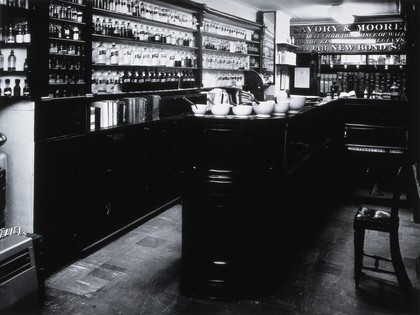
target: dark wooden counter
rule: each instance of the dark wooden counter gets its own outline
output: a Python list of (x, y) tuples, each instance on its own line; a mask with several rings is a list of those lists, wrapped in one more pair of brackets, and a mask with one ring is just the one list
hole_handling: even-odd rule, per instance
[(291, 244), (288, 233), (307, 214), (302, 209), (311, 204), (310, 211), (318, 211), (312, 202), (314, 197), (326, 201), (321, 194), (327, 195), (324, 185), (334, 172), (328, 172), (326, 168), (331, 167), (331, 151), (336, 133), (335, 105), (330, 104), (319, 107), (306, 107), (298, 114), (281, 118), (239, 118), (186, 117), (185, 124), (188, 162), (185, 170), (183, 198), (183, 235), (182, 248), (183, 268), (181, 289), (186, 295), (216, 298), (243, 298), (267, 294), (273, 285), (282, 262), (287, 256), (287, 249)]

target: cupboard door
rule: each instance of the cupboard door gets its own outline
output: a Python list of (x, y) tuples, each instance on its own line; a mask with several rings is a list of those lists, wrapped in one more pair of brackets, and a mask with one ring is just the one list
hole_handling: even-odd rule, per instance
[(148, 206), (152, 209), (171, 201), (180, 195), (179, 186), (179, 179), (182, 169), (181, 165), (182, 161), (182, 155), (179, 126), (179, 121), (167, 121), (144, 128), (141, 143), (142, 153), (144, 162), (141, 167), (143, 176), (146, 178), (147, 184)]
[(89, 136), (89, 157), (88, 162), (89, 168), (88, 183), (87, 190), (88, 188), (89, 199), (86, 218), (84, 226), (83, 246), (86, 247), (96, 242), (129, 223), (136, 217), (141, 208), (139, 204), (140, 197), (138, 191), (141, 190), (138, 171), (137, 137), (133, 129), (126, 129), (124, 130), (118, 129), (99, 134), (93, 134)]
[(86, 191), (86, 178), (87, 170), (85, 161), (86, 157), (86, 139), (84, 135), (65, 139), (40, 142), (36, 144), (35, 194), (34, 232), (43, 236), (46, 249), (46, 266), (47, 270), (55, 269), (78, 257), (80, 250), (80, 235), (86, 207), (89, 197)]

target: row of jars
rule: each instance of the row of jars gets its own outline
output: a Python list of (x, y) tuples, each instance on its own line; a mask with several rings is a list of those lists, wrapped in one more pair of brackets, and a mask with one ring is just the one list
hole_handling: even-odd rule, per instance
[(69, 58), (58, 56), (60, 57), (58, 57), (53, 56), (49, 58), (49, 64), (48, 68), (51, 70), (84, 70), (84, 66), (82, 62), (80, 60), (73, 58)]
[(92, 54), (93, 63), (100, 65), (125, 65), (148, 66), (184, 67), (196, 67), (196, 55), (190, 51), (182, 51), (174, 49), (153, 48), (142, 46), (115, 45), (115, 43), (107, 44), (101, 42), (99, 44), (95, 42)]
[(110, 71), (106, 72), (102, 71), (92, 73), (91, 88), (93, 94), (100, 93), (117, 93), (127, 91), (169, 90), (171, 89), (186, 88), (193, 88), (195, 85), (195, 77), (193, 73), (185, 71), (180, 72), (176, 71), (164, 71), (157, 68), (153, 69), (151, 68), (138, 71), (126, 71), (122, 72)]
[[(17, 58), (13, 49), (12, 49), (6, 58), (5, 58), (0, 49), (0, 71), (16, 71), (17, 69), (16, 65), (17, 63)], [(25, 59), (23, 66), (23, 70), (27, 72), (28, 68), (27, 59)]]
[(20, 85), (21, 79), (15, 79), (15, 84), (13, 88), (12, 89), (11, 83), (11, 79), (7, 77), (4, 81), (5, 85), (4, 83), (3, 93), (2, 94), (1, 82), (1, 78), (0, 81), (0, 96), (12, 97), (13, 96), (17, 97), (22, 96), (29, 97), (30, 95), (30, 91), (27, 79), (24, 79), (24, 84), (23, 89)]
[(49, 84), (84, 84), (84, 79), (81, 73), (64, 73), (56, 71), (58, 72), (49, 73)]
[(263, 58), (263, 68), (267, 70), (268, 71), (274, 71), (274, 59), (272, 58)]
[(148, 42), (168, 44), (181, 46), (194, 47), (195, 45), (195, 40), (193, 34), (161, 28), (140, 24), (141, 25), (133, 24), (129, 21), (114, 19), (107, 19), (95, 16), (93, 18), (93, 28), (92, 33), (95, 34), (109, 36), (120, 37), (138, 40)]
[(243, 28), (237, 27), (227, 24), (210, 20), (208, 19), (204, 19), (203, 22), (203, 31), (205, 32), (223, 36), (236, 37), (234, 38), (249, 40), (250, 38), (250, 31), (247, 30)]
[(69, 25), (62, 25), (51, 23), (49, 25), (49, 36), (53, 38), (63, 39), (80, 40), (82, 39), (82, 33), (78, 26), (76, 25), (73, 26)]
[(83, 21), (83, 12), (79, 9), (73, 6), (58, 5), (51, 2), (50, 1), (49, 8), (49, 17), (52, 18), (71, 21), (82, 23)]
[(242, 69), (249, 70), (249, 56), (234, 56), (219, 54), (203, 54), (203, 69), (215, 69), (238, 70)]
[(29, 32), (27, 23), (22, 23), (24, 24), (10, 24), (4, 27), (0, 26), (0, 42), (3, 42), (7, 44), (20, 43), (30, 43), (31, 41), (31, 35)]
[(22, 8), (27, 8), (27, 5), (26, 0), (0, 0), (0, 5), (6, 5), (6, 6)]
[(196, 17), (192, 14), (176, 10), (137, 0), (93, 0), (93, 7), (123, 14), (125, 14), (170, 24), (189, 28), (196, 29), (197, 21)]
[(73, 83), (68, 82), (65, 84), (63, 83), (59, 85), (50, 85), (49, 88), (48, 96), (51, 98), (62, 98), (67, 97), (84, 96), (86, 93), (85, 89), (84, 84), (79, 84), (77, 85)]
[(267, 58), (274, 58), (274, 48), (269, 47), (265, 46), (264, 45), (263, 52), (263, 56)]
[(84, 46), (82, 45), (69, 45), (61, 43), (53, 42), (50, 43), (49, 53), (51, 54), (72, 55), (80, 56), (84, 56)]
[(248, 52), (248, 44), (244, 42), (240, 41), (233, 41), (217, 38), (210, 36), (205, 35), (204, 37), (203, 35), (203, 48), (208, 49), (236, 53), (240, 53), (247, 54)]

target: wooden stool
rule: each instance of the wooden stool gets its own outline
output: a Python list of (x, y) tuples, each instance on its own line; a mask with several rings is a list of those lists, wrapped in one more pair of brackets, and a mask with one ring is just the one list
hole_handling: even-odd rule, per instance
[[(354, 264), (355, 282), (356, 289), (359, 289), (359, 280), (363, 269), (371, 271), (396, 275), (399, 284), (404, 294), (410, 294), (412, 286), (405, 269), (401, 255), (400, 250), (398, 233), (399, 223), (398, 211), (399, 209), (399, 202), (402, 191), (401, 183), (402, 171), (400, 167), (395, 180), (392, 199), (391, 212), (372, 209), (365, 207), (361, 207), (357, 212), (354, 219), (354, 250), (355, 260)], [(365, 253), (364, 248), (365, 230), (372, 230), (390, 233), (390, 247), (391, 259)], [(394, 272), (379, 268), (379, 261), (392, 262), (394, 268)], [(363, 266), (363, 256), (375, 259), (374, 267), (369, 267)]]

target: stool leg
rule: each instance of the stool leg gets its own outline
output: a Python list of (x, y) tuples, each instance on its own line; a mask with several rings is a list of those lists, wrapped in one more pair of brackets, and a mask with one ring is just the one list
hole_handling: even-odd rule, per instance
[(357, 290), (359, 287), (359, 280), (360, 278), (363, 265), (363, 252), (364, 246), (365, 230), (362, 228), (355, 228), (354, 231), (354, 272), (355, 286)]
[(408, 276), (401, 256), (399, 243), (398, 228), (395, 229), (390, 232), (390, 248), (392, 261), (396, 275), (398, 281), (404, 293), (409, 294), (412, 288), (412, 285)]

